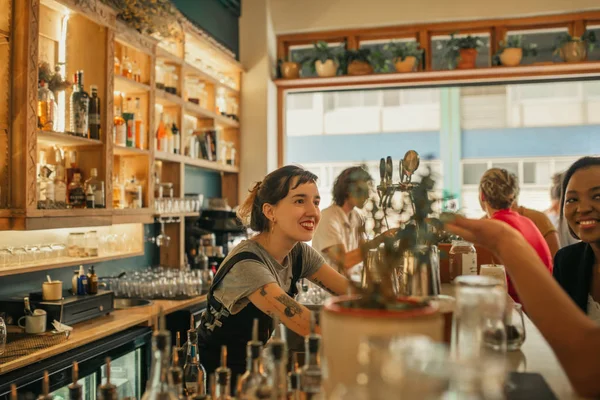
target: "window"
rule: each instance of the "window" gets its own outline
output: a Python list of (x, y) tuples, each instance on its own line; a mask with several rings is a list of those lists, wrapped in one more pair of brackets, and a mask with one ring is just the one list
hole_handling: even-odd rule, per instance
[(560, 62), (561, 60), (559, 56), (554, 54), (554, 47), (556, 39), (561, 33), (568, 33), (568, 27), (562, 28), (543, 29), (535, 30), (531, 30), (511, 31), (507, 33), (507, 38), (521, 35), (524, 46), (525, 45), (535, 44), (537, 49), (537, 56), (533, 57), (534, 56), (523, 57), (521, 64), (526, 65), (541, 62)]
[(482, 176), (488, 168), (487, 163), (475, 163), (471, 164), (463, 164), (463, 185), (478, 185)]
[[(314, 53), (314, 45), (302, 45), (290, 46), (288, 56), (290, 61), (294, 61), (298, 62), (301, 61), (307, 57), (311, 57)], [(314, 68), (314, 65), (309, 65), (308, 63), (304, 63), (301, 67), (300, 74), (301, 77), (312, 77), (317, 76), (316, 71)], [(344, 45), (341, 43), (329, 43), (329, 47), (333, 49), (334, 53), (340, 55), (344, 50)]]
[[(444, 70), (449, 69), (448, 62), (444, 57), (446, 50), (446, 45), (450, 38), (450, 35), (433, 36), (431, 40), (432, 56), (432, 61), (431, 65), (433, 70)], [(477, 33), (470, 36), (477, 36), (482, 41), (483, 45), (478, 49), (478, 53), (476, 61), (476, 67), (490, 67), (490, 41), (489, 34), (483, 33)], [(469, 34), (456, 34), (455, 38), (467, 37)]]
[(295, 94), (289, 94), (287, 99), (289, 103), (287, 107), (291, 110), (313, 110), (313, 103), (314, 93), (297, 93)]
[(378, 63), (374, 63), (373, 67), (376, 73), (391, 73), (395, 72), (395, 68), (393, 63), (393, 59), (392, 55), (390, 51), (385, 49), (386, 45), (392, 42), (413, 42), (417, 40), (410, 38), (404, 38), (400, 39), (380, 40), (360, 41), (360, 49), (365, 48), (371, 50), (372, 59), (382, 58), (386, 61), (382, 65), (378, 65)]
[[(592, 51), (588, 53), (588, 60), (595, 61), (599, 61), (600, 59), (600, 50), (597, 44)], [(595, 24), (597, 25), (588, 25), (586, 29), (595, 33), (596, 38), (600, 40), (600, 25)]]

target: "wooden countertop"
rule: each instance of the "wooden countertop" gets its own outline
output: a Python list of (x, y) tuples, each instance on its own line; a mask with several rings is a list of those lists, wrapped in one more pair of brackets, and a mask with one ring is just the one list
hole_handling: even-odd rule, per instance
[(109, 315), (73, 325), (73, 331), (67, 341), (0, 365), (0, 375), (13, 370), (23, 367), (84, 345), (119, 332), (134, 326), (152, 326), (162, 306), (165, 315), (202, 303), (207, 299), (205, 295), (192, 299), (184, 300), (154, 300), (153, 304), (148, 306), (114, 311)]

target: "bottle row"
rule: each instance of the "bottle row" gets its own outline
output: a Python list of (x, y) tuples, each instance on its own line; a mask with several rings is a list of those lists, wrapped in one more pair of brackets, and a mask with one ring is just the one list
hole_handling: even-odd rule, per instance
[(140, 98), (127, 97), (126, 100), (121, 96), (121, 107), (115, 106), (113, 125), (113, 143), (118, 146), (142, 149), (146, 149), (146, 125), (143, 120), (140, 105)]

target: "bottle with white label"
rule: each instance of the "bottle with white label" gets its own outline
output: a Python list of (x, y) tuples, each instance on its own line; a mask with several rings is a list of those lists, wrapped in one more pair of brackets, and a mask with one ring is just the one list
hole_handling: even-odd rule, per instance
[(449, 252), (449, 271), (451, 282), (458, 276), (465, 275), (477, 275), (477, 255), (475, 247), (472, 243), (464, 241), (453, 241), (452, 246)]

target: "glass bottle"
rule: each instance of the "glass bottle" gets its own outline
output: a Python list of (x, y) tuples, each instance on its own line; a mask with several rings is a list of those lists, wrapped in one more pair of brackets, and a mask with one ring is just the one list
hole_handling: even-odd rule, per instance
[(135, 119), (133, 102), (131, 97), (127, 97), (127, 106), (125, 112), (123, 112), (123, 117), (126, 123), (126, 147), (134, 147), (135, 141), (135, 126), (134, 117)]
[(137, 61), (134, 60), (132, 70), (133, 79), (137, 82), (141, 82), (141, 70), (137, 62)]
[(113, 208), (118, 209), (125, 209), (125, 188), (124, 184), (119, 182), (117, 175), (113, 179)]
[(79, 376), (78, 363), (74, 360), (72, 367), (72, 384), (68, 386), (69, 394), (69, 400), (82, 400), (82, 385), (78, 384)]
[(67, 186), (70, 185), (73, 180), (74, 176), (76, 173), (80, 174), (81, 178), (83, 178), (83, 174), (81, 170), (77, 165), (77, 152), (73, 150), (69, 152), (69, 160), (70, 168), (67, 168), (66, 173), (67, 171)]
[(54, 183), (54, 200), (56, 208), (66, 208), (67, 198), (67, 186), (65, 180), (65, 168), (61, 165), (57, 165), (56, 167)]
[(179, 130), (174, 122), (173, 122), (171, 130), (172, 131), (173, 139), (173, 153), (176, 154), (180, 154), (180, 137)]
[(174, 138), (172, 129), (172, 125), (168, 118), (166, 125), (166, 132), (167, 150), (166, 150), (169, 154), (173, 154), (174, 152)]
[(100, 99), (98, 96), (98, 88), (95, 84), (90, 86), (91, 93), (91, 97), (89, 100), (89, 138), (91, 139), (100, 140), (101, 136), (101, 120)]
[(48, 88), (48, 84), (43, 80), (41, 80), (38, 90), (38, 124), (40, 129), (46, 131), (55, 131), (56, 129), (57, 105), (53, 93)]
[(221, 352), (221, 365), (217, 368), (215, 372), (216, 378), (216, 387), (214, 399), (217, 400), (231, 400), (230, 392), (231, 382), (231, 370), (227, 366), (227, 347), (222, 345)]
[(70, 114), (71, 132), (78, 136), (87, 137), (88, 133), (89, 113), (89, 95), (84, 89), (84, 72), (79, 70), (76, 74), (76, 82), (74, 86), (75, 89), (71, 95), (71, 105)]
[(238, 379), (236, 391), (238, 398), (243, 399), (249, 398), (250, 393), (257, 388), (266, 384), (267, 377), (261, 370), (261, 356), (263, 347), (262, 342), (258, 340), (258, 319), (253, 320), (252, 340), (247, 343), (247, 368), (245, 373)]
[(85, 192), (86, 198), (85, 204), (85, 208), (91, 209), (95, 208), (94, 193), (94, 192), (91, 186), (86, 186)]
[(38, 197), (39, 201), (45, 201), (46, 203), (55, 202), (55, 192), (54, 183), (50, 176), (52, 173), (51, 169), (45, 164), (41, 169), (40, 173), (39, 182), (39, 190)]
[(301, 375), (298, 367), (297, 354), (298, 353), (294, 352), (292, 358), (292, 366), (291, 370), (288, 375), (288, 400), (301, 400)]
[(476, 250), (473, 244), (465, 241), (452, 241), (452, 246), (449, 252), (450, 259), (449, 262), (449, 268), (450, 280), (453, 281), (457, 276), (464, 275), (477, 275), (477, 255)]
[(321, 336), (315, 332), (316, 324), (314, 312), (311, 312), (310, 321), (310, 333), (305, 339), (305, 353), (306, 355), (305, 364), (301, 372), (301, 391), (309, 398), (316, 396), (322, 393), (322, 372), (319, 355), (321, 342)]
[(122, 72), (121, 69), (121, 64), (120, 60), (116, 55), (114, 58), (114, 75), (116, 76), (120, 76)]
[(142, 208), (142, 187), (133, 175), (132, 178), (126, 186), (125, 189), (125, 193), (126, 203), (128, 208), (137, 209)]
[(85, 181), (86, 195), (90, 188), (93, 195), (94, 203), (94, 208), (105, 208), (105, 186), (104, 181), (98, 180), (98, 173), (97, 168), (92, 168), (90, 171), (90, 178)]
[(135, 147), (139, 149), (145, 149), (145, 127), (141, 116), (140, 99), (138, 96), (135, 100)]
[(97, 400), (118, 400), (117, 387), (111, 381), (111, 360), (108, 356), (106, 359), (106, 382), (98, 387), (97, 394)]
[(184, 399), (183, 393), (184, 375), (182, 370), (179, 365), (179, 359), (178, 348), (174, 346), (172, 356), (172, 363), (169, 369), (169, 374), (173, 390), (180, 399)]
[(49, 386), (50, 388), (49, 381), (49, 375), (47, 371), (44, 371), (43, 379), (42, 384), (42, 392), (43, 393), (38, 396), (37, 400), (53, 400), (53, 398), (49, 393)]
[(69, 204), (71, 208), (84, 208), (85, 206), (86, 195), (83, 187), (81, 183), (81, 173), (75, 173), (74, 176), (73, 181), (69, 184), (68, 189), (68, 196)]
[(155, 68), (156, 80), (156, 88), (162, 90), (166, 89), (165, 88), (165, 67), (164, 62), (160, 61), (157, 61), (156, 64)]
[[(186, 360), (184, 366), (184, 382), (185, 388), (189, 395), (200, 394), (206, 394), (206, 371), (200, 362), (197, 344), (197, 332), (194, 325), (193, 317), (192, 315), (190, 323), (190, 328), (187, 333), (187, 351)], [(198, 386), (198, 382), (202, 382), (202, 384)]]
[(17, 392), (17, 388), (16, 384), (11, 384), (11, 391), (10, 400), (18, 400)]
[(186, 357), (186, 353), (187, 353), (183, 346), (181, 346), (181, 339), (180, 332), (176, 332), (176, 345), (175, 345), (178, 356), (179, 361), (178, 365), (183, 368), (185, 361)]
[(227, 103), (225, 97), (225, 88), (221, 87), (220, 86), (217, 90), (216, 105), (216, 113), (221, 115), (225, 115), (227, 112)]
[(122, 115), (121, 107), (116, 107), (115, 111), (114, 120), (114, 131), (115, 129), (114, 140), (116, 145), (124, 147), (126, 146), (127, 136), (127, 128), (126, 123)]
[(159, 124), (156, 135), (156, 149), (157, 151), (166, 152), (168, 151), (168, 143), (165, 124), (164, 121), (164, 114), (161, 114), (161, 118)]
[(147, 383), (146, 390), (141, 400), (178, 400), (178, 395), (174, 393), (169, 385), (170, 377), (168, 372), (170, 356), (169, 353), (169, 347), (171, 340), (171, 336), (169, 331), (165, 329), (165, 318), (161, 307), (159, 314), (159, 324), (158, 328), (154, 333), (152, 339), (152, 361), (150, 377)]
[(129, 79), (133, 79), (133, 66), (128, 56), (126, 54), (121, 65), (122, 71), (122, 76), (123, 76)]

